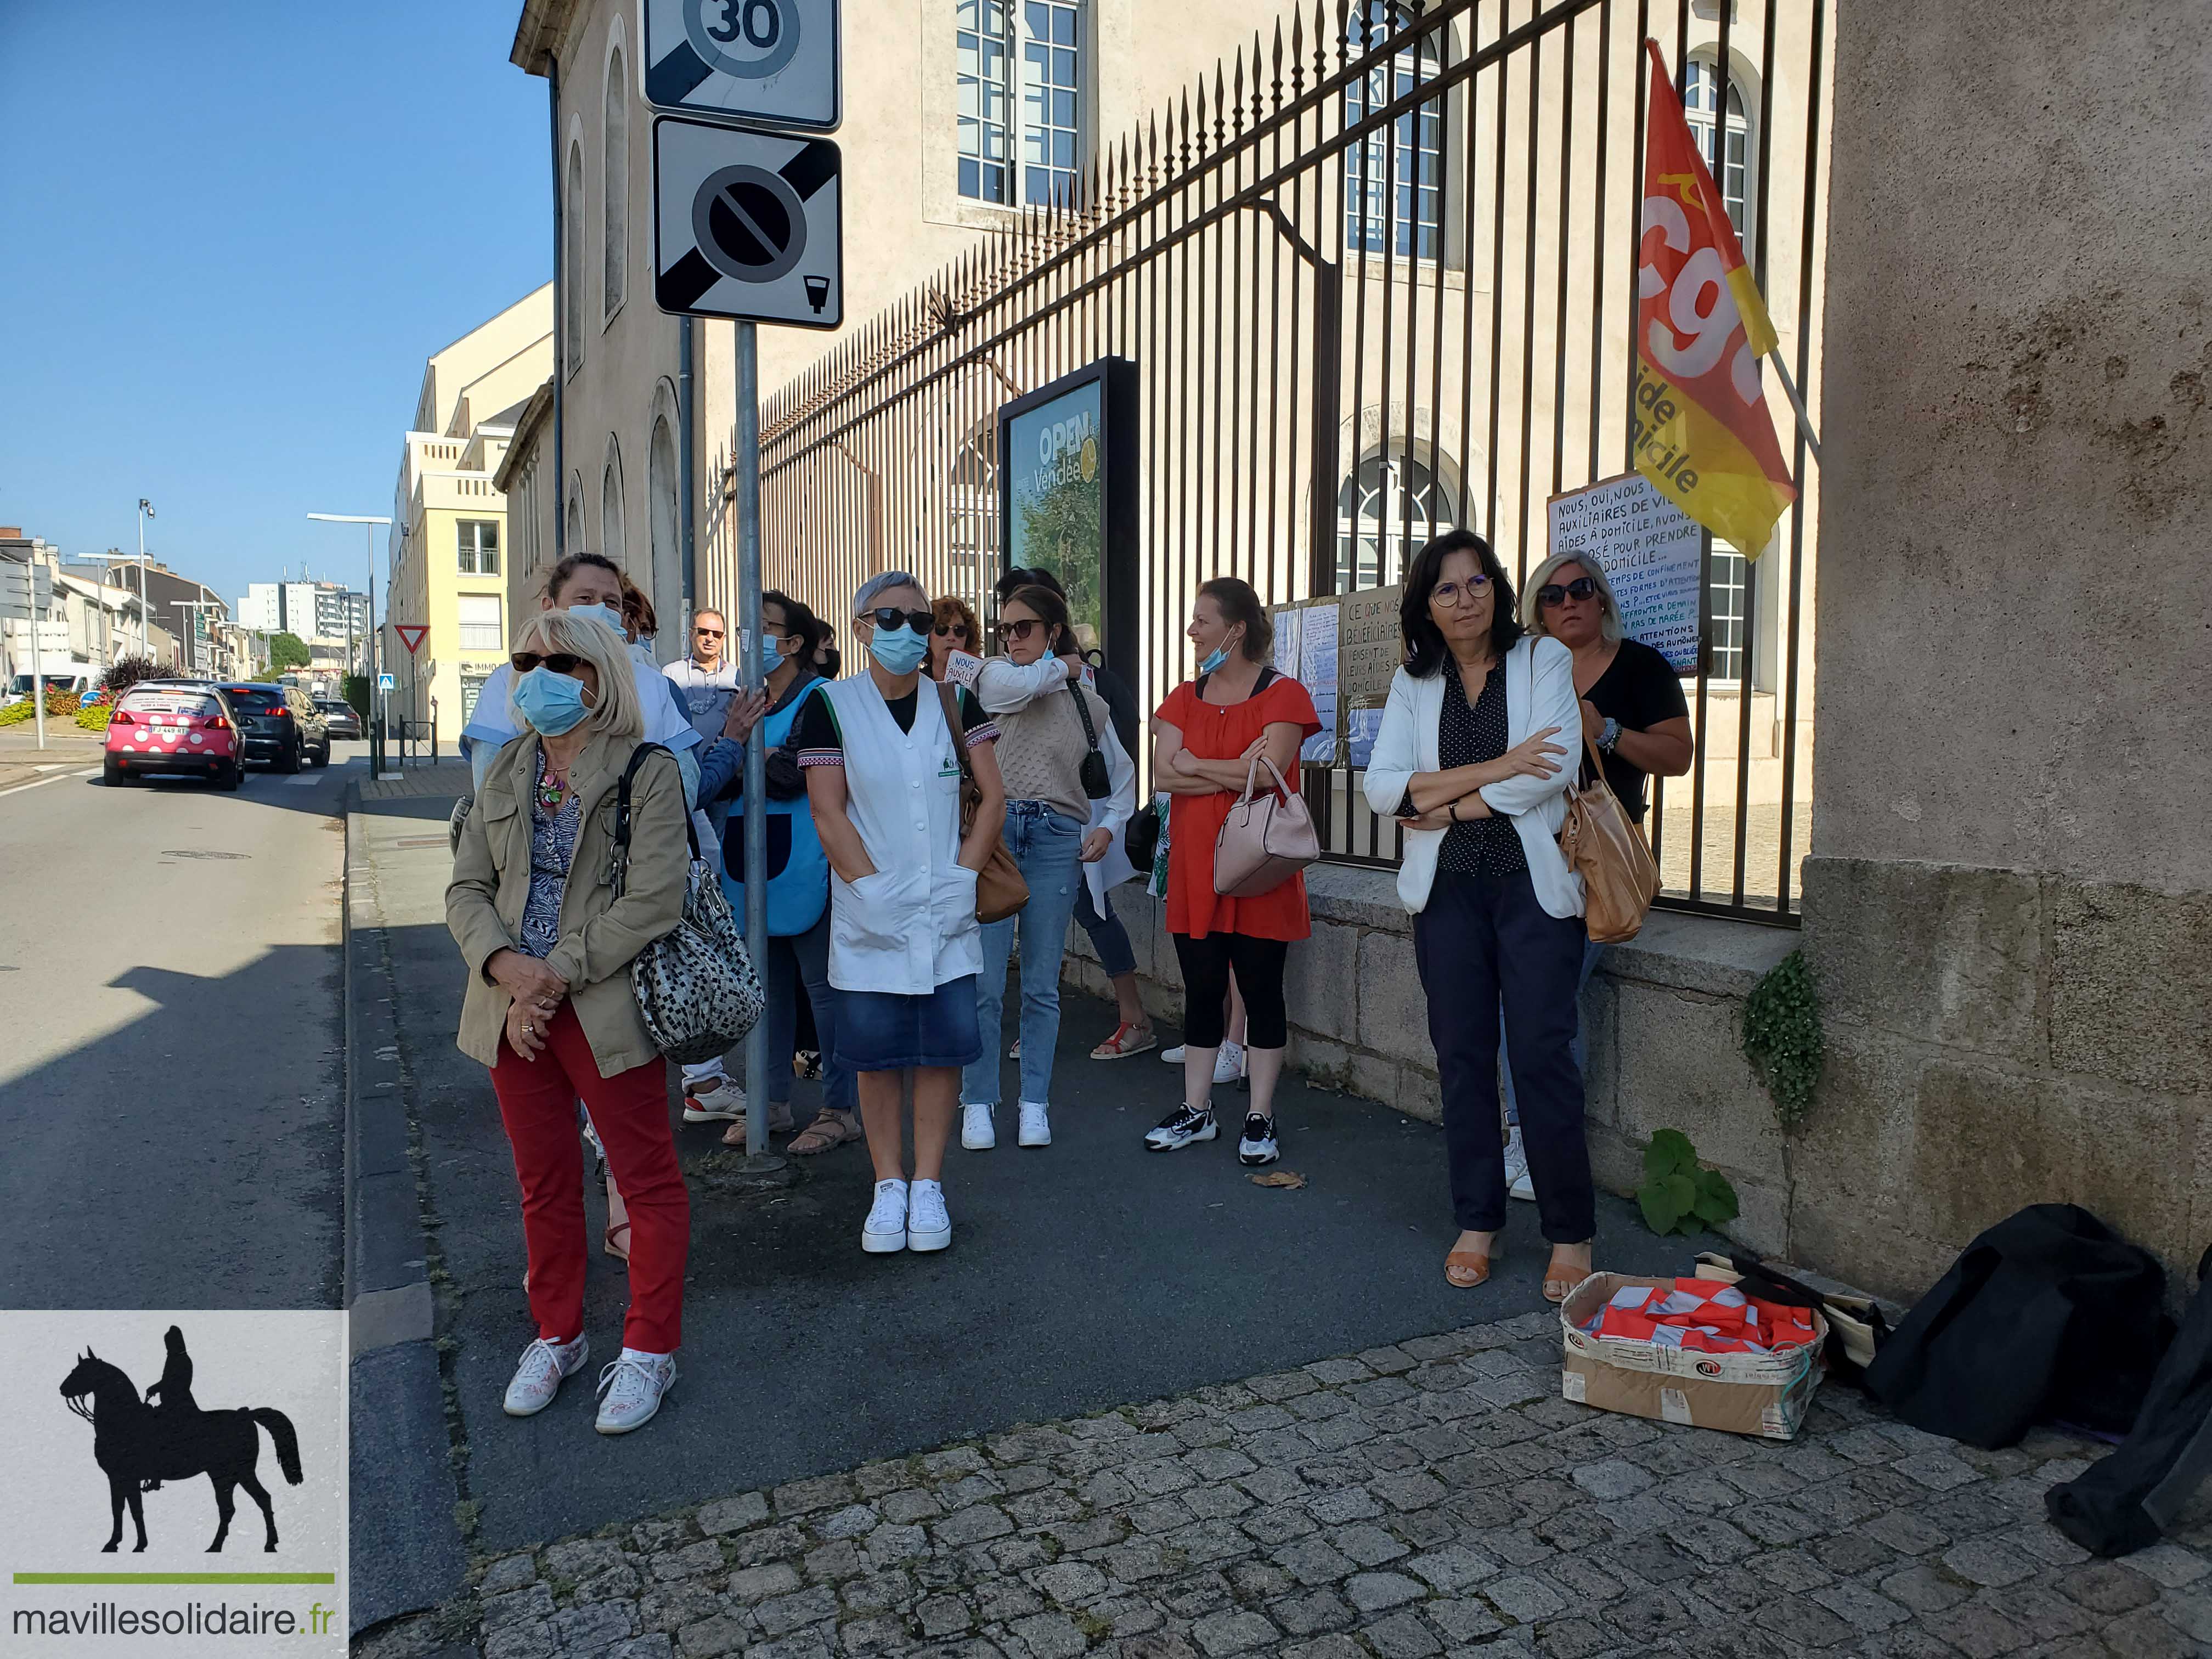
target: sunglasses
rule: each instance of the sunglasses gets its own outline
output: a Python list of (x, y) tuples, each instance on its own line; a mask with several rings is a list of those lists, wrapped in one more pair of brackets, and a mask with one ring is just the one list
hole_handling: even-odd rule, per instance
[(964, 641), (969, 637), (969, 630), (963, 623), (938, 623), (933, 629), (937, 636), (956, 636)]
[(934, 614), (928, 610), (902, 611), (895, 607), (878, 607), (863, 614), (874, 622), (876, 626), (885, 630), (895, 630), (902, 625), (909, 626), (918, 635), (933, 631), (935, 624)]
[(1537, 597), (1540, 605), (1547, 608), (1559, 606), (1570, 599), (1578, 601), (1588, 600), (1595, 595), (1597, 590), (1595, 580), (1585, 575), (1564, 585), (1555, 583), (1544, 585), (1538, 589)]
[(1026, 641), (1032, 631), (1044, 625), (1037, 619), (1028, 618), (1000, 623), (996, 625), (995, 633), (1001, 643)]
[(722, 638), (726, 636), (724, 629), (699, 627), (695, 629), (696, 635), (704, 638)]
[(573, 676), (580, 668), (590, 665), (587, 659), (575, 654), (564, 653), (541, 653), (526, 651), (513, 653), (510, 659), (516, 674), (526, 674), (542, 665), (557, 674)]

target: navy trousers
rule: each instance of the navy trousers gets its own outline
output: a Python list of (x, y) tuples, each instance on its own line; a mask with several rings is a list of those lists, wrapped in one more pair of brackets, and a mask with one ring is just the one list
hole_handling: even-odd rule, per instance
[(1595, 1234), (1595, 1194), (1585, 1135), (1583, 1083), (1573, 1053), (1585, 933), (1581, 918), (1553, 918), (1538, 902), (1526, 870), (1504, 876), (1437, 872), (1426, 907), (1413, 919), (1417, 965), (1427, 998), (1430, 1035), (1437, 1053), (1454, 1218), (1462, 1230), (1494, 1232), (1504, 1225), (1507, 1206), (1497, 1067), (1501, 1025), (1490, 1011), (1502, 1008), (1521, 1124), (1543, 1236), (1553, 1243), (1582, 1243)]

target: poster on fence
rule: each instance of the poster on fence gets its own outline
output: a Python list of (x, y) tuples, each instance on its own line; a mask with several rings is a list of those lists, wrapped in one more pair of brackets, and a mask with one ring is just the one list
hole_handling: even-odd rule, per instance
[(1302, 762), (1329, 765), (1336, 760), (1339, 723), (1339, 648), (1340, 614), (1338, 599), (1332, 597), (1315, 600), (1301, 611), (1298, 677), (1311, 696), (1322, 730), (1305, 739), (1299, 754)]
[(1550, 498), (1549, 544), (1553, 555), (1572, 552), (1595, 559), (1614, 591), (1625, 633), (1660, 652), (1680, 675), (1696, 672), (1700, 647), (1700, 527), (1639, 473), (1630, 472)]

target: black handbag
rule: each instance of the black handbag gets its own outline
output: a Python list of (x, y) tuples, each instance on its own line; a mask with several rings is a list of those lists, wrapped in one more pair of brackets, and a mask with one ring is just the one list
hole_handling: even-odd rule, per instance
[(1079, 684), (1071, 684), (1068, 689), (1075, 702), (1089, 746), (1079, 767), (1079, 780), (1088, 799), (1097, 801), (1109, 798), (1112, 792), (1109, 768), (1101, 749), (1098, 737)]
[(1161, 813), (1155, 804), (1148, 804), (1133, 815), (1124, 832), (1125, 851), (1132, 865), (1140, 874), (1148, 878), (1156, 860), (1162, 829)]

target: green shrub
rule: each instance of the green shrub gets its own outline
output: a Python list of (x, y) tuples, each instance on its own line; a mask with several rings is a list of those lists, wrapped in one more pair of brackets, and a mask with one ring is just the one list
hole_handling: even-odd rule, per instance
[(1824, 1064), (1825, 1048), (1817, 991), (1802, 951), (1794, 951), (1759, 981), (1747, 999), (1743, 1012), (1741, 1049), (1773, 1098), (1778, 1119), (1785, 1130), (1796, 1127), (1809, 1111)]
[(28, 699), (25, 699), (0, 708), (0, 728), (28, 722), (33, 719), (33, 708)]
[(112, 702), (80, 707), (75, 717), (76, 724), (88, 732), (104, 732), (109, 725), (113, 711)]
[(1735, 1218), (1740, 1209), (1731, 1184), (1718, 1171), (1699, 1167), (1693, 1145), (1680, 1131), (1667, 1127), (1655, 1133), (1643, 1157), (1646, 1181), (1636, 1195), (1648, 1225), (1659, 1235), (1697, 1232)]

